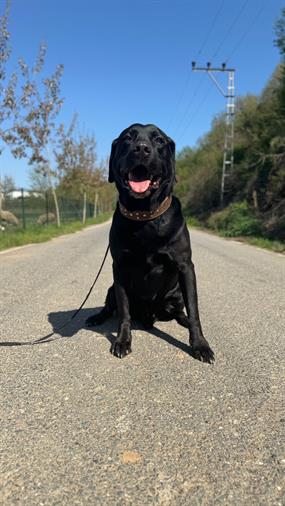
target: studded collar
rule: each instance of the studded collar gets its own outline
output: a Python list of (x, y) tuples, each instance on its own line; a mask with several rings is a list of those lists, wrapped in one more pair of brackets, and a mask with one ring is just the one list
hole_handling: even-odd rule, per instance
[(118, 202), (119, 208), (120, 211), (123, 216), (131, 220), (136, 221), (147, 221), (152, 220), (158, 217), (168, 210), (172, 202), (172, 196), (167, 196), (164, 200), (159, 206), (158, 208), (152, 211), (130, 211), (126, 208), (123, 205), (120, 201)]

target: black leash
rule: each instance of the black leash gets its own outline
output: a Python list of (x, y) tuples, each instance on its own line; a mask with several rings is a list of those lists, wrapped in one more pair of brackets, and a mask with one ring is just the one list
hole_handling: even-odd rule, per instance
[(16, 346), (33, 345), (48, 342), (54, 341), (56, 339), (50, 339), (51, 337), (70, 324), (72, 320), (74, 320), (85, 304), (89, 297), (100, 275), (107, 257), (109, 250), (110, 246), (109, 243), (99, 270), (92, 285), (89, 290), (89, 291), (84, 300), (80, 306), (66, 322), (58, 327), (57, 327), (50, 333), (42, 337), (32, 341), (21, 342), (21, 341), (4, 342), (0, 342), (0, 346)]

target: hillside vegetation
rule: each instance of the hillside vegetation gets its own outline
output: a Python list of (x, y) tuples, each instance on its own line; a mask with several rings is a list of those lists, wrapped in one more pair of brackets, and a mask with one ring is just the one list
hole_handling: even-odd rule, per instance
[(223, 209), (220, 208), (220, 193), (222, 162), (225, 126), (225, 115), (221, 114), (214, 119), (211, 129), (198, 143), (194, 149), (186, 148), (178, 155), (177, 166), (178, 182), (176, 186), (176, 194), (181, 198), (185, 214), (196, 217), (209, 227), (223, 230), (230, 235), (260, 235), (274, 239), (285, 240), (285, 88), (284, 67), (281, 63), (277, 68), (260, 96), (248, 95), (237, 100), (235, 126), (234, 170), (227, 182)]
[(260, 96), (248, 95), (238, 98), (236, 102), (234, 160), (234, 169), (230, 177), (226, 179), (226, 190), (223, 206), (220, 206), (220, 192), (225, 126), (225, 114), (221, 114), (214, 118), (210, 131), (200, 140), (195, 148), (184, 148), (177, 156), (177, 180), (176, 193), (181, 200), (186, 215), (196, 218), (205, 225), (218, 230), (222, 230), (225, 235), (234, 236), (262, 236), (270, 239), (285, 240), (285, 7), (275, 26), (276, 39), (274, 41), (280, 52), (281, 60)]

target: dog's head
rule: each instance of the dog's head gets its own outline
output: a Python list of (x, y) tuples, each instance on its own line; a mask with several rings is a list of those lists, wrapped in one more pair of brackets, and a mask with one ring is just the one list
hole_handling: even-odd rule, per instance
[(172, 192), (175, 179), (175, 144), (167, 135), (154, 125), (133, 124), (122, 132), (118, 138), (113, 141), (109, 164), (109, 182), (115, 182), (120, 195), (126, 201), (132, 201), (142, 199), (160, 201)]

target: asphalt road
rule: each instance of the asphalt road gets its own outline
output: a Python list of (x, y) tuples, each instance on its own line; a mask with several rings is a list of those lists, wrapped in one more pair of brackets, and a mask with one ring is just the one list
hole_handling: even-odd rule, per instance
[[(158, 324), (151, 334), (136, 326), (133, 335), (133, 353), (122, 360), (110, 355), (109, 350), (117, 325), (115, 318), (95, 331), (84, 327), (84, 321), (92, 312), (91, 308), (103, 305), (107, 287), (111, 282), (111, 263), (109, 259), (91, 297), (77, 322), (63, 331), (56, 341), (34, 346), (1, 346), (1, 392), (0, 503), (4, 505), (220, 505), (284, 505), (285, 444), (284, 380), (285, 364), (284, 328), (285, 300), (285, 256), (192, 230), (192, 245), (198, 283), (200, 314), (204, 332), (215, 352), (215, 365), (200, 363), (188, 354), (187, 331), (174, 322)], [(13, 250), (0, 255), (0, 330), (1, 342), (24, 341), (39, 337), (67, 318), (82, 302), (100, 265), (107, 243), (109, 225), (102, 225), (45, 243)]]

